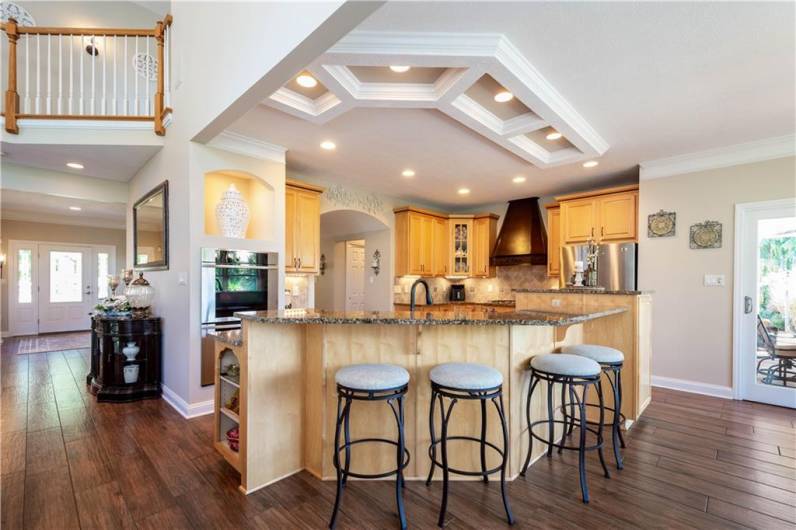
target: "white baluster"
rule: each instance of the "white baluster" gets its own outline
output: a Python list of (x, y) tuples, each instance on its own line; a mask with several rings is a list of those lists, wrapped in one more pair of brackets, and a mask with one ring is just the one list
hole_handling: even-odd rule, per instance
[[(134, 89), (134, 115), (139, 115), (139, 111), (138, 88), (138, 76), (136, 71), (133, 72), (135, 86)], [(135, 36), (135, 58), (138, 54), (138, 36)], [(133, 65), (136, 64), (134, 60)]]
[(30, 92), (31, 94), (30, 77), (30, 58), (29, 60), (30, 53), (31, 39), (30, 35), (25, 35), (24, 39), (25, 43), (25, 90), (24, 105), (25, 113), (31, 113), (31, 99)]
[(118, 40), (115, 36), (112, 38), (113, 48), (113, 103), (111, 115), (118, 115), (117, 99), (118, 95), (117, 90), (117, 57), (118, 51), (117, 46)]
[(123, 66), (124, 78), (124, 102), (122, 111), (122, 115), (129, 115), (129, 109), (128, 104), (129, 100), (128, 95), (129, 95), (128, 74), (129, 67), (128, 60), (129, 60), (128, 53), (128, 37), (126, 34), (124, 37), (124, 54), (122, 62)]
[[(152, 115), (153, 113), (150, 108), (150, 84), (151, 84), (149, 79), (148, 70), (145, 69), (145, 80), (144, 84), (145, 90), (145, 115)], [(146, 46), (146, 55), (148, 59), (150, 56), (150, 42), (151, 38), (145, 36)]]
[[(91, 88), (90, 111), (90, 115), (95, 115), (96, 87), (96, 57), (90, 53), (91, 63)], [(94, 50), (96, 45), (96, 38), (92, 35), (89, 42), (92, 47), (92, 50)]]
[(59, 67), (58, 84), (57, 109), (58, 115), (63, 113), (62, 101), (63, 95), (63, 45), (62, 47), (63, 40), (63, 36), (59, 34), (58, 39), (58, 51), (59, 55), (58, 60)]
[(84, 103), (85, 99), (84, 82), (85, 78), (84, 71), (84, 67), (83, 50), (85, 47), (85, 37), (80, 35), (80, 44), (78, 52), (80, 65), (80, 77), (79, 104), (79, 115), (84, 115)]
[(41, 72), (40, 49), (40, 35), (36, 34), (36, 41), (37, 44), (36, 49), (36, 59), (35, 63), (36, 69), (36, 86), (35, 109), (35, 113), (38, 114), (40, 113), (41, 87)]
[(52, 55), (51, 46), (51, 40), (52, 35), (48, 34), (47, 37), (47, 66), (46, 70), (47, 80), (47, 86), (46, 103), (45, 108), (48, 115), (52, 113), (51, 101), (52, 99), (52, 92), (51, 71), (52, 73), (51, 60)]
[(69, 40), (69, 93), (67, 114), (73, 114), (74, 87), (74, 36), (70, 35)]
[(102, 59), (102, 79), (101, 102), (101, 114), (105, 115), (107, 114), (106, 89), (106, 79), (107, 59), (105, 55), (107, 53), (106, 38), (105, 36), (102, 36), (102, 48), (103, 52)]
[(164, 33), (164, 65), (158, 65), (163, 68), (164, 76), (164, 107), (170, 107), (171, 103), (170, 96), (170, 68), (171, 64), (170, 59), (170, 35), (171, 31), (170, 26), (166, 26)]

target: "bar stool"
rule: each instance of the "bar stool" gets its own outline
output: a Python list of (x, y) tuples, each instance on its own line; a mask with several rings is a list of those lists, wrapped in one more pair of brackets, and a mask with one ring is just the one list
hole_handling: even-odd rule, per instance
[[(530, 381), (526, 405), (526, 414), (529, 436), (529, 446), (521, 477), (525, 475), (531, 459), (534, 439), (547, 445), (547, 456), (551, 457), (553, 447), (557, 447), (560, 451), (565, 450), (578, 450), (580, 484), (583, 502), (588, 504), (589, 496), (585, 465), (585, 455), (587, 451), (597, 450), (606, 478), (611, 478), (602, 453), (603, 441), (602, 431), (604, 418), (604, 406), (601, 392), (599, 394), (599, 420), (597, 428), (590, 428), (586, 419), (586, 405), (585, 400), (588, 388), (599, 383), (601, 371), (600, 365), (593, 360), (580, 356), (562, 353), (563, 354), (544, 354), (533, 357), (530, 363)], [(553, 403), (553, 386), (557, 383), (562, 385), (561, 393), (562, 401), (567, 390), (577, 403), (579, 414), (577, 420), (580, 427), (579, 442), (577, 446), (567, 445), (564, 438), (570, 425), (566, 417), (560, 420), (555, 419)], [(540, 381), (547, 382), (547, 418), (531, 422), (531, 402), (534, 390)], [(543, 438), (532, 430), (538, 424), (546, 424), (548, 428), (548, 439)], [(555, 442), (555, 424), (564, 424), (564, 429), (560, 443)], [(596, 443), (586, 446), (586, 436), (587, 430), (596, 436)], [(577, 391), (580, 386), (582, 397), (578, 397)], [(576, 420), (573, 415), (572, 422)]]
[[(619, 448), (626, 447), (621, 427), (627, 419), (622, 412), (622, 396), (621, 371), (623, 366), (624, 356), (621, 351), (610, 347), (587, 344), (562, 347), (562, 353), (577, 355), (591, 359), (599, 364), (611, 387), (615, 406), (604, 408), (612, 413), (612, 438), (614, 453), (617, 469), (623, 469), (623, 461)], [(602, 386), (601, 381), (597, 386), (597, 391), (602, 394)], [(596, 406), (591, 403), (586, 406)]]
[[(399, 366), (387, 364), (356, 364), (339, 369), (335, 374), (338, 396), (338, 402), (333, 461), (337, 474), (337, 486), (335, 502), (329, 528), (334, 529), (344, 487), (349, 477), (368, 479), (376, 479), (396, 475), (396, 500), (399, 519), (402, 530), (406, 530), (407, 524), (404, 508), (402, 491), (404, 484), (403, 470), (410, 462), (410, 452), (405, 448), (403, 399), (408, 389), (410, 376), (406, 369)], [(386, 401), (395, 416), (398, 433), (398, 441), (381, 438), (368, 438), (351, 440), (349, 431), (351, 405), (354, 400), (361, 401)], [(363, 474), (350, 471), (351, 446), (367, 442), (385, 443), (396, 446), (396, 468), (380, 474)], [(345, 463), (340, 465), (340, 451), (345, 451)], [(340, 445), (341, 428), (344, 430), (345, 444)]]
[[(443, 491), (438, 526), (443, 527), (446, 512), (449, 486), (449, 473), (470, 476), (481, 476), (486, 484), (490, 474), (500, 472), (500, 479), (502, 500), (509, 524), (515, 523), (510, 507), (505, 486), (505, 476), (509, 450), (509, 441), (502, 395), (503, 375), (497, 370), (488, 366), (472, 363), (445, 363), (432, 368), (429, 375), (432, 389), (429, 418), (429, 424), (431, 440), (429, 451), (431, 466), (426, 484), (430, 485), (436, 465), (443, 470)], [(481, 438), (469, 436), (448, 436), (448, 424), (454, 406), (458, 400), (479, 400), (481, 411)], [(466, 440), (480, 443), (481, 471), (462, 470), (450, 467), (448, 463), (447, 444), (448, 440)], [(491, 401), (495, 407), (501, 422), (503, 441), (503, 449), (486, 440), (487, 426), (487, 401)], [(491, 448), (501, 456), (501, 464), (491, 469), (486, 468), (486, 447)], [(437, 440), (434, 425), (435, 402), (439, 400), (441, 425), (441, 438)], [(440, 444), (441, 462), (436, 459), (436, 446)], [(450, 404), (446, 411), (444, 398), (449, 398)]]

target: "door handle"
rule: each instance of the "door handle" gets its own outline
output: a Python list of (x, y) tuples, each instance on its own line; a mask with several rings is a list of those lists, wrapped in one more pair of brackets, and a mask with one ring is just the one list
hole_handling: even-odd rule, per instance
[(744, 314), (748, 314), (752, 313), (753, 309), (752, 298), (748, 296), (744, 296)]

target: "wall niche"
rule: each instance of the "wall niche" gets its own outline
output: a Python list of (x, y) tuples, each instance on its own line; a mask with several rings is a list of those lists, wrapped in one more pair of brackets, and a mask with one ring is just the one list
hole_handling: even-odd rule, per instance
[(217, 219), (216, 208), (224, 193), (233, 185), (238, 191), (248, 207), (249, 217), (244, 239), (269, 241), (275, 238), (274, 230), (275, 196), (274, 190), (268, 183), (249, 173), (231, 170), (220, 170), (204, 174), (204, 234), (211, 236), (224, 237)]

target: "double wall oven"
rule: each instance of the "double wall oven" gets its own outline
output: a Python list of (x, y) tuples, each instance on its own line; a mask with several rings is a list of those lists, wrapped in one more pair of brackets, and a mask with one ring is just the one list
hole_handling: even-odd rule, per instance
[(202, 342), (201, 382), (203, 386), (212, 385), (214, 380), (214, 341), (207, 332), (240, 329), (241, 325), (240, 320), (233, 316), (235, 312), (244, 311), (277, 309), (278, 300), (278, 281), (277, 254), (234, 250), (204, 248), (201, 253), (201, 322)]

